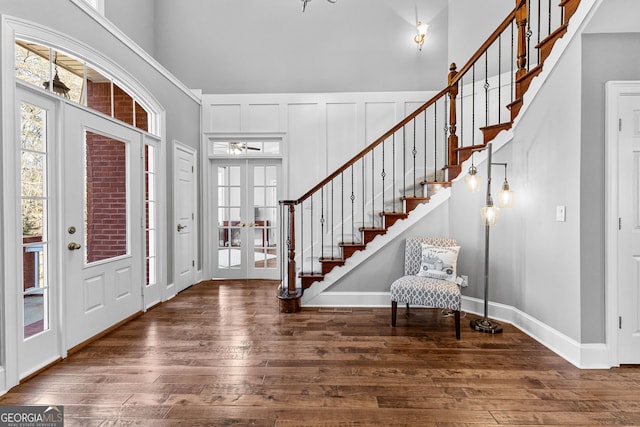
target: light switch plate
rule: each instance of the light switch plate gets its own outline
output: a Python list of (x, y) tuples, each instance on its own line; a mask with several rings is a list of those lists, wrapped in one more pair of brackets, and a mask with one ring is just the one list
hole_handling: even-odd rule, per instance
[(556, 208), (556, 221), (563, 222), (567, 221), (566, 220), (566, 206), (562, 205), (558, 205)]

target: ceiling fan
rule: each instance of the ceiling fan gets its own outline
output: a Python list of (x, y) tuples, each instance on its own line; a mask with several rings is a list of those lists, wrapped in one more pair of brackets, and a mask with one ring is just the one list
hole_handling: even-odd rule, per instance
[(260, 151), (260, 147), (252, 147), (243, 142), (231, 142), (229, 143), (231, 151), (234, 152), (238, 153), (243, 151), (244, 150), (253, 150)]
[[(304, 12), (306, 8), (308, 2), (312, 0), (301, 0), (303, 3), (302, 8), (302, 12)], [(331, 3), (336, 3), (337, 0), (326, 0)]]

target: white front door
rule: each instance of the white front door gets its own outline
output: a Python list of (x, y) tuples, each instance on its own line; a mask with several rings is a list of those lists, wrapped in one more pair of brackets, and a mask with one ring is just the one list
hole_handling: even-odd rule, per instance
[(618, 107), (621, 123), (618, 141), (618, 207), (620, 218), (620, 230), (618, 242), (618, 267), (619, 271), (618, 290), (618, 364), (640, 364), (640, 358), (640, 94), (633, 95), (621, 95), (618, 99)]
[(65, 316), (67, 348), (72, 348), (104, 330), (142, 310), (143, 268), (145, 256), (143, 245), (142, 200), (142, 133), (67, 103), (65, 114), (65, 134), (63, 140), (63, 184), (60, 195), (63, 202), (62, 226), (63, 266), (62, 278), (65, 284)]
[(174, 226), (175, 246), (175, 276), (176, 292), (180, 292), (193, 284), (195, 279), (195, 266), (197, 238), (195, 217), (197, 204), (197, 191), (195, 167), (196, 163), (196, 152), (190, 148), (175, 144), (174, 149), (174, 208), (175, 222)]
[(60, 292), (56, 263), (60, 255), (59, 234), (55, 227), (57, 218), (55, 212), (57, 182), (55, 173), (56, 153), (55, 130), (56, 104), (48, 98), (17, 88), (17, 111), (20, 118), (18, 141), (20, 154), (20, 204), (16, 207), (21, 213), (21, 234), (18, 259), (22, 260), (22, 280), (16, 283), (20, 300), (18, 304), (19, 321), (18, 344), (18, 359), (19, 379), (24, 377), (61, 357), (59, 304)]
[(215, 213), (217, 217), (215, 231), (218, 238), (214, 253), (214, 278), (254, 278), (275, 279), (279, 278), (279, 243), (278, 204), (280, 187), (281, 161), (277, 159), (231, 159), (213, 161), (213, 180)]

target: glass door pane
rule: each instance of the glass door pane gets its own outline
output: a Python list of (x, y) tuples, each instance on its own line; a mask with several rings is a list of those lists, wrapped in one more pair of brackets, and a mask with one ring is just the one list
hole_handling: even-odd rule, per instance
[(86, 233), (85, 252), (85, 260), (87, 264), (125, 255), (128, 253), (127, 225), (128, 211), (127, 176), (127, 151), (126, 143), (98, 133), (87, 131), (85, 135), (85, 204), (84, 208)]
[(240, 269), (243, 263), (242, 257), (243, 235), (242, 231), (246, 224), (242, 220), (242, 176), (243, 168), (239, 165), (226, 165), (217, 167), (218, 186), (218, 204), (217, 208), (218, 214), (218, 231), (219, 235), (218, 244), (218, 269)]
[(48, 278), (49, 274), (47, 259), (48, 248), (47, 225), (47, 184), (46, 180), (48, 156), (47, 151), (47, 115), (44, 109), (24, 102), (20, 104), (21, 122), (21, 140), (20, 144), (21, 162), (21, 201), (22, 235), (23, 281), (22, 286), (24, 322), (23, 335), (25, 339), (49, 329), (49, 297)]
[(278, 188), (277, 175), (277, 166), (264, 164), (260, 165), (253, 165), (253, 202), (249, 204), (253, 206), (254, 224), (253, 237), (253, 259), (255, 269), (275, 269), (278, 267), (277, 258), (277, 222), (278, 202), (277, 192)]

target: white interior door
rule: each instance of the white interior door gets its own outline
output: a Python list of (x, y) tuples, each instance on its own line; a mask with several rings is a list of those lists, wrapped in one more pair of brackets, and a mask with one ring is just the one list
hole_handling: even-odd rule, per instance
[(78, 107), (67, 105), (65, 113), (64, 159), (62, 196), (63, 204), (63, 225), (64, 269), (62, 275), (65, 285), (67, 348), (75, 346), (142, 309), (142, 300), (144, 253), (141, 220), (142, 216), (141, 133)]
[(178, 293), (193, 284), (195, 280), (195, 267), (197, 236), (195, 216), (197, 204), (197, 188), (195, 168), (196, 162), (196, 152), (190, 148), (175, 144), (174, 149), (174, 204), (175, 226), (174, 230), (175, 242), (175, 281)]
[(20, 135), (16, 138), (20, 143), (20, 165), (18, 169), (20, 185), (20, 205), (15, 207), (20, 210), (22, 230), (19, 247), (20, 255), (16, 258), (22, 260), (22, 280), (18, 282), (19, 307), (18, 360), (19, 378), (22, 378), (61, 357), (59, 305), (60, 291), (56, 265), (60, 255), (59, 235), (56, 229), (56, 194), (55, 165), (56, 161), (55, 122), (56, 104), (48, 99), (19, 88), (16, 93)]
[(619, 203), (620, 226), (618, 256), (619, 269), (618, 292), (618, 363), (623, 364), (640, 364), (640, 95), (620, 95), (618, 105), (621, 122), (619, 136), (618, 167)]
[(214, 278), (255, 278), (276, 279), (280, 276), (279, 265), (279, 243), (278, 204), (280, 187), (281, 163), (278, 159), (233, 159), (213, 161), (214, 212), (217, 216), (215, 231), (218, 237), (214, 255)]

